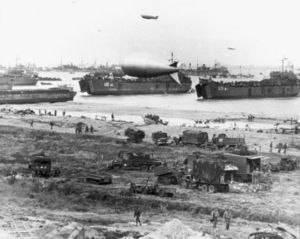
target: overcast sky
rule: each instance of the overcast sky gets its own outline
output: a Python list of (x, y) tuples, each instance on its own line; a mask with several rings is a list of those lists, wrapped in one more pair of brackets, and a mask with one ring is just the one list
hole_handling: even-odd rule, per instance
[[(14, 64), (17, 58), (20, 63), (34, 62), (39, 65), (55, 65), (61, 63), (78, 63), (82, 61), (86, 63), (118, 63), (132, 53), (140, 52), (157, 56), (163, 58), (170, 58), (170, 53), (174, 52), (175, 57), (182, 62), (196, 64), (198, 56), (199, 63), (213, 64), (214, 60), (229, 65), (263, 65), (278, 66), (282, 57), (286, 57), (296, 65), (300, 67), (300, 1), (283, 0), (149, 0), (5, 0), (0, 0), (0, 28), (1, 32), (0, 43), (0, 64)], [(160, 15), (158, 20), (146, 20), (141, 18), (141, 14)], [(232, 46), (237, 50), (231, 51), (227, 48)]]

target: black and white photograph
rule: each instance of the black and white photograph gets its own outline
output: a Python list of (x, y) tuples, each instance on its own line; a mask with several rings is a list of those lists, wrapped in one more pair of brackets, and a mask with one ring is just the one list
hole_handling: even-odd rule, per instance
[(300, 239), (300, 1), (296, 0), (31, 0), (0, 0), (0, 239)]

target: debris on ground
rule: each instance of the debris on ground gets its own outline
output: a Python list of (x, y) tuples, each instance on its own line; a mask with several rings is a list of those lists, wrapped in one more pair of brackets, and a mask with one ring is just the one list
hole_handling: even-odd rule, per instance
[(20, 110), (16, 110), (15, 109), (14, 114), (25, 115), (35, 115), (35, 112), (29, 108), (28, 109)]
[(197, 239), (211, 239), (213, 238), (209, 235), (204, 235), (204, 233), (195, 231), (189, 227), (185, 225), (179, 220), (178, 219), (174, 219), (166, 223), (160, 228), (156, 231), (152, 232), (144, 237), (141, 238), (144, 239)]
[(231, 182), (229, 185), (229, 192), (236, 193), (253, 193), (261, 191), (268, 191), (271, 189), (271, 185), (269, 184), (265, 184), (261, 183), (257, 184), (251, 184), (245, 183)]

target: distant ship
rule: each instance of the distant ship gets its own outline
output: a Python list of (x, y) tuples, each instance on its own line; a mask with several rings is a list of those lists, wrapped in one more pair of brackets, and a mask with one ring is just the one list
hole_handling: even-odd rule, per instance
[(27, 85), (36, 85), (36, 84), (38, 80), (38, 75), (32, 72), (26, 72), (25, 70), (21, 69), (12, 69), (3, 74), (0, 75), (0, 84), (10, 84), (14, 86)]
[(204, 99), (222, 99), (245, 98), (254, 98), (277, 97), (290, 97), (297, 96), (300, 91), (300, 82), (296, 75), (292, 72), (280, 72), (276, 71), (270, 73), (270, 78), (259, 81), (247, 81), (225, 82), (227, 83), (214, 81), (211, 79), (199, 79), (199, 84), (196, 85), (196, 91), (198, 98), (202, 97)]
[(76, 94), (76, 92), (72, 90), (74, 89), (68, 87), (62, 86), (63, 87), (58, 87), (46, 89), (30, 89), (14, 90), (5, 88), (5, 89), (0, 87), (0, 104), (16, 104), (37, 103), (47, 102), (50, 103), (70, 101), (73, 100), (73, 99)]
[(95, 73), (86, 75), (79, 81), (81, 92), (86, 92), (93, 95), (120, 95), (143, 94), (167, 94), (186, 93), (190, 91), (192, 82), (191, 83), (191, 79), (180, 72), (177, 72), (171, 75), (164, 75), (155, 77), (141, 78), (143, 77), (135, 78), (127, 78), (123, 76), (105, 76), (100, 73)]

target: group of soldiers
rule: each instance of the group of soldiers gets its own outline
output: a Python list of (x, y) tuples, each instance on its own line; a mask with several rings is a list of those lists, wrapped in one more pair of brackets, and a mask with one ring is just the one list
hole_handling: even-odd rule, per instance
[[(77, 124), (75, 128), (75, 134), (82, 134), (83, 129), (83, 125), (81, 124)], [(91, 124), (90, 128), (87, 124), (84, 128), (84, 132), (86, 133), (90, 133), (93, 134), (94, 132), (94, 128)]]
[[(44, 114), (44, 115), (57, 116), (57, 110), (54, 110), (52, 115), (52, 112), (51, 111), (47, 111), (46, 108), (43, 113), (41, 109), (38, 110), (40, 116)], [(64, 109), (62, 112), (62, 116), (65, 117), (66, 116), (66, 112)]]
[[(213, 224), (213, 228), (217, 228), (217, 226), (220, 216), (220, 214), (217, 208), (215, 208), (211, 213), (211, 221)], [(226, 209), (223, 214), (223, 217), (225, 221), (225, 226), (226, 230), (229, 230), (230, 228), (230, 224), (232, 215), (230, 210), (228, 209)]]
[[(213, 225), (213, 228), (217, 228), (217, 224), (218, 224), (220, 218), (220, 214), (218, 209), (216, 207), (211, 213), (211, 217), (210, 221)], [(230, 229), (230, 225), (232, 216), (231, 212), (228, 208), (226, 208), (223, 214), (223, 218), (225, 222), (225, 229), (228, 230)], [(137, 207), (134, 212), (134, 216), (136, 224), (136, 226), (140, 225), (141, 226), (142, 224), (140, 219), (142, 212), (142, 211), (141, 207)]]
[[(278, 153), (281, 153), (282, 150), (285, 155), (287, 151), (288, 146), (287, 148), (287, 143), (281, 144), (283, 143), (279, 143), (277, 147), (278, 151)], [(271, 142), (269, 147), (270, 147), (269, 153), (270, 152), (274, 151), (273, 150), (273, 142)]]

